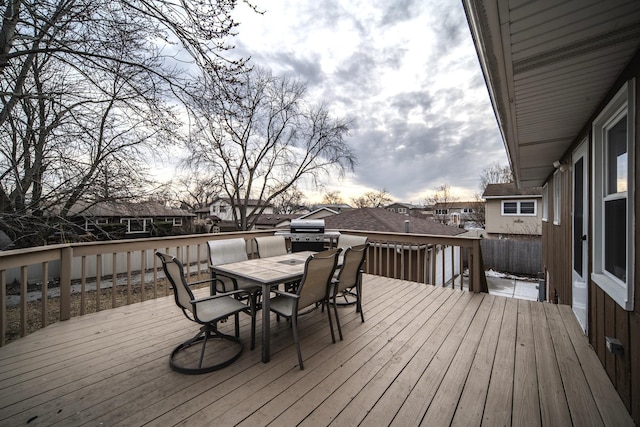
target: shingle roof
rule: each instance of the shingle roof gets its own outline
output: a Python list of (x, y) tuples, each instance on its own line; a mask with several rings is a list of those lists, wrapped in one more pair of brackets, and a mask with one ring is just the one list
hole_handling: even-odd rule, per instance
[(388, 211), (382, 208), (362, 208), (358, 209), (352, 209), (339, 214), (329, 216), (324, 218), (326, 229), (338, 229), (405, 233), (405, 221), (409, 219), (409, 232), (413, 234), (424, 234), (453, 236), (466, 232), (463, 229), (442, 224), (432, 220), (413, 217)]
[(70, 211), (70, 215), (75, 215), (87, 217), (194, 217), (194, 214), (182, 209), (176, 209), (170, 208), (158, 203), (150, 202), (137, 203), (111, 202), (102, 202), (89, 206), (84, 203), (77, 203)]
[(517, 188), (515, 183), (501, 183), (499, 184), (488, 184), (482, 196), (484, 198), (495, 198), (513, 196), (519, 196), (523, 195), (530, 196), (542, 196), (542, 188), (540, 187)]

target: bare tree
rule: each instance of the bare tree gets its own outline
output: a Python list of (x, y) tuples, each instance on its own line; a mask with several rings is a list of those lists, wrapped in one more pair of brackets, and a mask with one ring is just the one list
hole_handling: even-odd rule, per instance
[[(234, 87), (234, 100), (227, 96), (219, 96), (215, 85), (208, 84), (208, 79), (201, 79), (205, 83), (190, 103), (196, 125), (191, 135), (188, 146), (192, 154), (191, 161), (203, 165), (207, 165), (221, 177), (225, 191), (231, 203), (235, 222), (240, 230), (251, 229), (254, 224), (248, 218), (257, 218), (274, 199), (291, 188), (304, 176), (316, 180), (321, 174), (330, 172), (339, 173), (353, 168), (355, 157), (345, 141), (349, 128), (348, 120), (332, 118), (324, 105), (308, 105), (305, 84), (298, 80), (286, 77), (275, 77), (269, 72), (259, 68), (245, 75), (240, 83)], [(262, 204), (247, 211), (250, 199), (262, 200)]]
[(323, 195), (322, 204), (327, 204), (332, 205), (343, 204), (344, 200), (341, 195), (339, 191), (332, 191), (328, 192)]
[(453, 193), (449, 184), (441, 184), (433, 194), (426, 199), (426, 203), (429, 205), (433, 205), (434, 209), (434, 217), (442, 223), (446, 223), (449, 218), (450, 210), (454, 202), (458, 201), (458, 197)]
[(356, 208), (363, 208), (367, 207), (380, 208), (389, 204), (393, 201), (386, 189), (382, 189), (378, 190), (372, 191), (367, 192), (360, 196), (355, 198), (352, 198), (351, 201)]
[(217, 82), (234, 82), (244, 62), (227, 61), (220, 55), (227, 48), (222, 42), (235, 25), (228, 14), (236, 3), (188, 0), (180, 2), (133, 0), (14, 0), (1, 3), (6, 7), (0, 35), (0, 184), (0, 230), (9, 235), (17, 247), (41, 244), (51, 230), (50, 219), (54, 213), (62, 221), (80, 200), (85, 207), (98, 201), (135, 198), (146, 193), (146, 160), (168, 142), (177, 140), (178, 122), (166, 100), (184, 88), (186, 74), (174, 68), (176, 61), (167, 51), (174, 44), (184, 47), (195, 63), (217, 76)]
[(301, 191), (294, 185), (287, 190), (281, 193), (277, 196), (273, 198), (272, 203), (274, 209), (274, 213), (279, 214), (294, 214), (301, 213), (307, 210), (307, 208), (304, 203), (304, 193)]
[(514, 181), (513, 176), (511, 169), (509, 165), (503, 165), (498, 162), (495, 162), (484, 168), (481, 173), (479, 186), (480, 194), (484, 193), (485, 190), (488, 184), (503, 183), (509, 183)]

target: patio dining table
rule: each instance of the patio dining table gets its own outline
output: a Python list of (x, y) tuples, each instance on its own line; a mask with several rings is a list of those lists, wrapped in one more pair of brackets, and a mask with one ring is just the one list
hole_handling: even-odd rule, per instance
[(303, 251), (272, 257), (252, 259), (244, 261), (218, 265), (211, 268), (214, 273), (224, 276), (251, 281), (262, 287), (262, 362), (267, 363), (270, 359), (270, 294), (271, 288), (282, 283), (300, 280), (303, 276), (306, 259), (316, 252), (308, 251)]

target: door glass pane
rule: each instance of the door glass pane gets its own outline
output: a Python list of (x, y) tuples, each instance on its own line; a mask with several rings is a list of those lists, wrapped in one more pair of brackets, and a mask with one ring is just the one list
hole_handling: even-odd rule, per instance
[(607, 132), (607, 184), (608, 194), (613, 194), (627, 191), (627, 121), (625, 116), (611, 128)]
[(583, 182), (584, 164), (584, 158), (580, 158), (574, 165), (574, 222), (573, 235), (574, 245), (573, 249), (574, 271), (582, 276), (583, 270), (583, 244), (582, 237), (583, 233), (584, 209), (584, 187)]
[(626, 199), (618, 199), (616, 200), (605, 201), (605, 223), (604, 246), (605, 270), (626, 283), (626, 238), (627, 234), (626, 227)]

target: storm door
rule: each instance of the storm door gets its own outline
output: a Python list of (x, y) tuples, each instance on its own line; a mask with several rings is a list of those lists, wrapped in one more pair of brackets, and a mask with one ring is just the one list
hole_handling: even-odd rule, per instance
[(588, 170), (587, 141), (584, 141), (573, 154), (572, 166), (573, 186), (572, 244), (572, 308), (585, 334), (588, 328), (588, 243), (587, 239), (588, 233)]

